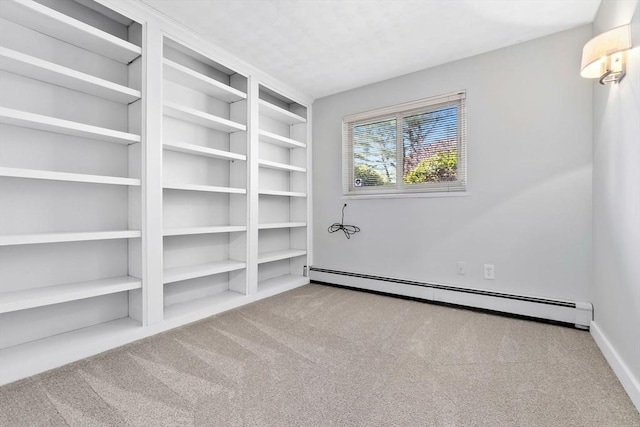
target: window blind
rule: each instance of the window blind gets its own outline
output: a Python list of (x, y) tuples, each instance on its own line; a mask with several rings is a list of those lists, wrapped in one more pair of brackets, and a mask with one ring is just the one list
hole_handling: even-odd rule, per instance
[(434, 97), (343, 117), (343, 187), (345, 195), (466, 191), (466, 92), (459, 92)]

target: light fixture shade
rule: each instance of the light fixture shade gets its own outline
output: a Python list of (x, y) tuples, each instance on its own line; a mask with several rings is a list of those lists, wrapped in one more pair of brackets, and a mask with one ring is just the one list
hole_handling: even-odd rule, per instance
[(607, 70), (608, 57), (615, 53), (627, 50), (631, 48), (630, 25), (624, 25), (603, 33), (593, 38), (585, 44), (583, 49), (581, 69), (581, 76), (587, 78), (600, 78)]

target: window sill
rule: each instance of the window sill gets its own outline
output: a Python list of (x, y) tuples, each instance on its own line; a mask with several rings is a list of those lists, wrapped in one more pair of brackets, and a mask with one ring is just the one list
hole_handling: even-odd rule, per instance
[(342, 195), (341, 199), (345, 200), (364, 199), (386, 199), (409, 198), (431, 198), (454, 197), (466, 197), (472, 195), (467, 191), (459, 191), (457, 192), (443, 192), (421, 193), (399, 193), (377, 194), (364, 194)]

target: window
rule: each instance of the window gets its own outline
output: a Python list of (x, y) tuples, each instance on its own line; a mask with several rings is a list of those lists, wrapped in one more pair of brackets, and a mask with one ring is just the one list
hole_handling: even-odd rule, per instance
[(343, 118), (343, 184), (345, 195), (367, 195), (466, 191), (466, 146), (465, 91), (456, 93), (429, 98), (372, 111), (347, 116)]

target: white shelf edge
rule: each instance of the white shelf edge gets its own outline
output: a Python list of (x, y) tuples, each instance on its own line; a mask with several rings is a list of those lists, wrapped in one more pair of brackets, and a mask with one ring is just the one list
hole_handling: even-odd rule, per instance
[(281, 191), (279, 190), (259, 190), (259, 195), (277, 196), (290, 197), (298, 197), (302, 198), (307, 197), (307, 194), (302, 192)]
[(296, 172), (306, 173), (307, 169), (303, 167), (296, 166), (272, 161), (268, 160), (260, 160), (259, 158), (258, 163), (259, 167), (285, 171)]
[(18, 168), (0, 167), (0, 177), (20, 178), (71, 182), (115, 185), (134, 186), (141, 186), (141, 179), (118, 177), (58, 172)]
[(6, 48), (0, 46), (0, 69), (77, 91), (122, 103), (128, 104), (141, 99), (140, 91), (56, 64)]
[(163, 283), (166, 284), (202, 277), (223, 273), (239, 270), (246, 268), (246, 263), (244, 262), (232, 260), (227, 260), (225, 261), (215, 262), (190, 266), (169, 268), (164, 270), (164, 278)]
[(300, 275), (287, 274), (282, 276), (260, 281), (258, 283), (258, 294), (266, 293), (271, 294), (275, 294), (293, 288), (307, 284), (310, 282), (310, 278)]
[(231, 302), (246, 299), (246, 295), (230, 290), (226, 290), (216, 294), (179, 303), (169, 305), (164, 307), (164, 320), (174, 320), (183, 317), (194, 319), (208, 316), (219, 311), (216, 306), (223, 306)]
[(204, 156), (226, 160), (235, 160), (246, 161), (246, 156), (244, 155), (221, 150), (200, 146), (193, 144), (177, 142), (173, 142), (169, 143), (165, 142), (163, 146), (166, 150), (184, 153), (194, 155)]
[(185, 86), (230, 103), (242, 100), (247, 98), (246, 94), (234, 88), (171, 60), (163, 58), (163, 74), (164, 78), (180, 85)]
[(242, 124), (207, 113), (185, 106), (176, 103), (165, 101), (163, 105), (164, 114), (170, 117), (224, 132), (229, 133), (240, 131), (246, 131), (246, 126)]
[(246, 231), (246, 226), (203, 226), (199, 227), (168, 227), (163, 229), (163, 236), (180, 236), (185, 235), (208, 234), (222, 233), (237, 232), (242, 232)]
[(271, 251), (258, 254), (258, 264), (260, 264), (282, 260), (293, 258), (306, 255), (308, 251), (304, 250), (290, 249), (289, 250)]
[(4, 313), (56, 304), (110, 294), (142, 288), (142, 283), (140, 279), (127, 276), (119, 277), (57, 285), (18, 291), (0, 293), (0, 313)]
[(121, 230), (117, 231), (78, 232), (56, 233), (42, 233), (20, 234), (10, 234), (0, 235), (0, 246), (9, 246), (31, 244), (60, 243), (68, 242), (91, 241), (118, 239), (138, 238), (141, 237), (141, 231), (137, 230)]
[(223, 187), (203, 185), (189, 184), (174, 184), (168, 183), (163, 185), (163, 189), (179, 190), (190, 191), (209, 192), (216, 193), (239, 194), (246, 194), (246, 190), (239, 188)]
[(2, 0), (3, 17), (13, 22), (73, 45), (113, 59), (119, 62), (127, 64), (140, 56), (142, 51), (140, 47), (66, 15), (33, 1)]
[(259, 130), (258, 133), (261, 140), (265, 142), (282, 146), (289, 148), (306, 148), (307, 146), (305, 143), (298, 141), (270, 132), (263, 130)]
[(81, 137), (103, 141), (123, 144), (127, 145), (140, 142), (142, 138), (138, 135), (85, 124), (27, 112), (4, 107), (0, 107), (0, 123), (10, 125), (17, 126), (63, 134), (65, 135)]
[(139, 322), (129, 317), (125, 317), (111, 321), (83, 328), (14, 346), (0, 350), (0, 375), (1, 383), (5, 384), (35, 373), (58, 367), (76, 360), (96, 354), (140, 338), (144, 337), (144, 330)]
[(304, 222), (286, 222), (282, 223), (267, 223), (259, 224), (258, 228), (261, 229), (268, 229), (287, 228), (306, 227), (308, 223)]
[(260, 113), (266, 116), (278, 121), (289, 125), (306, 123), (308, 121), (303, 117), (284, 109), (264, 100), (260, 99), (259, 102)]

